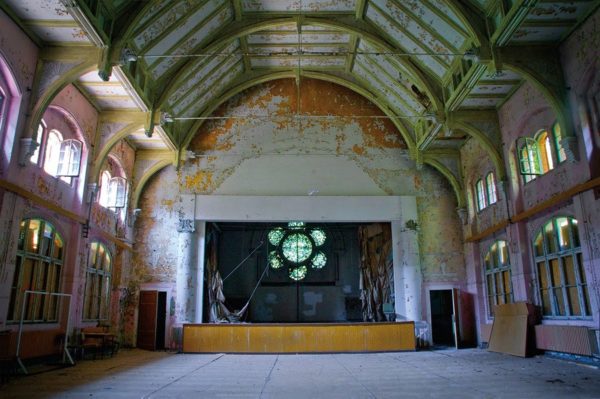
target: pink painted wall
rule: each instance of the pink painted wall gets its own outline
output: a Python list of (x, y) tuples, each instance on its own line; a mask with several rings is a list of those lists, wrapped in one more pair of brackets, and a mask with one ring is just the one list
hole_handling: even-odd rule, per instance
[(600, 176), (600, 116), (593, 113), (594, 108), (598, 112), (597, 104), (600, 96), (600, 13), (596, 12), (575, 32), (561, 45), (560, 51), (566, 83), (569, 88), (568, 92), (572, 115), (579, 140), (580, 155), (582, 159), (587, 159), (589, 164), (589, 173), (594, 177)]
[(586, 181), (589, 175), (586, 162), (579, 161), (574, 164), (566, 162), (557, 165), (547, 173), (525, 184), (518, 172), (518, 158), (516, 152), (516, 140), (522, 136), (533, 137), (540, 129), (549, 129), (556, 119), (555, 115), (548, 102), (537, 88), (526, 81), (502, 107), (499, 111), (499, 119), (503, 140), (506, 144), (504, 155), (509, 177), (512, 202), (512, 212), (517, 213), (526, 210), (541, 202), (578, 184)]
[[(493, 226), (507, 218), (506, 201), (497, 172), (490, 156), (476, 139), (472, 138), (465, 143), (460, 151), (462, 163), (462, 173), (464, 180), (468, 214), (468, 235), (475, 234)], [(498, 201), (479, 211), (477, 207), (476, 188), (476, 183), (480, 178), (485, 182), (486, 175), (493, 171), (496, 181), (496, 193)]]
[(0, 177), (5, 178), (10, 161), (17, 153), (14, 149), (18, 147), (18, 139), (25, 123), (26, 108), (30, 100), (30, 92), (33, 82), (38, 54), (38, 48), (4, 12), (0, 10), (0, 70), (4, 76), (11, 76), (15, 80), (13, 89), (17, 97), (10, 105), (10, 119), (4, 122), (4, 126), (0, 126), (0, 141), (2, 149), (0, 159)]

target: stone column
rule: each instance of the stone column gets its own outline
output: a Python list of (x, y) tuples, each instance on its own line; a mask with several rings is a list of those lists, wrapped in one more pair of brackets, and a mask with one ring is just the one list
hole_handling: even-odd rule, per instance
[(403, 198), (401, 220), (396, 220), (391, 222), (392, 236), (392, 243), (394, 270), (395, 308), (398, 320), (410, 320), (417, 321), (422, 320), (421, 311), (421, 293), (422, 283), (420, 257), (418, 238), (418, 229), (416, 200), (413, 196), (409, 198)]
[(195, 272), (195, 248), (196, 244), (194, 220), (190, 219), (180, 219), (177, 230), (179, 234), (178, 245), (178, 260), (176, 282), (176, 324), (191, 323), (195, 321), (195, 308), (196, 304), (195, 291), (197, 284), (197, 276)]
[(197, 221), (196, 224), (197, 229), (196, 233), (197, 251), (197, 259), (196, 263), (197, 267), (195, 271), (196, 275), (196, 283), (195, 296), (196, 294), (195, 304), (194, 323), (202, 323), (203, 313), (203, 305), (204, 275), (205, 257), (206, 221)]

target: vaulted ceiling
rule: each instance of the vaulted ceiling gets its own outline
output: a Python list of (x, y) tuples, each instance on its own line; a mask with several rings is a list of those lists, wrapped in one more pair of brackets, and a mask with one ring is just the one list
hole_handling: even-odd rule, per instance
[[(587, 16), (599, 7), (598, 0), (556, 1), (539, 0), (122, 0), (6, 0), (2, 7), (42, 47), (96, 46), (102, 49), (102, 58), (97, 69), (82, 74), (73, 82), (99, 110), (136, 110), (151, 113), (152, 125), (161, 125), (170, 141), (182, 151), (205, 119), (224, 101), (248, 87), (268, 80), (287, 77), (296, 78), (300, 96), (303, 77), (327, 80), (351, 88), (377, 104), (396, 125), (413, 154), (457, 149), (463, 144), (465, 134), (447, 124), (458, 115), (498, 109), (528, 75), (502, 64), (505, 59), (527, 58), (528, 49), (558, 44)], [(129, 139), (140, 148), (160, 148), (160, 138), (143, 138), (142, 132), (134, 132)]]

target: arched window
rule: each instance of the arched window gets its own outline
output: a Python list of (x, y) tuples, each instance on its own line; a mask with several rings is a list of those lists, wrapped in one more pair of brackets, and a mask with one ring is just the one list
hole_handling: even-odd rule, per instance
[(558, 163), (561, 163), (568, 159), (567, 158), (566, 153), (564, 148), (561, 144), (562, 139), (563, 139), (562, 135), (562, 131), (558, 122), (555, 122), (552, 127), (552, 130), (555, 146), (558, 149), (557, 154), (557, 159)]
[(551, 220), (542, 227), (534, 239), (533, 244), (537, 275), (538, 292), (544, 316), (561, 317), (591, 316), (587, 283), (584, 269), (578, 232), (578, 224), (576, 219), (567, 217), (559, 217)]
[(112, 259), (109, 251), (104, 244), (97, 242), (92, 242), (90, 246), (86, 279), (84, 302), (83, 320), (106, 320), (109, 316), (109, 311), (111, 287), (112, 263)]
[(0, 156), (0, 168), (8, 166), (13, 154), (15, 135), (15, 129), (16, 123), (10, 123), (10, 121), (18, 119), (21, 95), (16, 79), (12, 73), (12, 69), (0, 53), (0, 145), (2, 156)]
[(493, 204), (497, 202), (497, 197), (496, 184), (495, 177), (493, 172), (491, 172), (487, 174), (486, 179), (486, 190), (488, 202), (489, 205)]
[(549, 134), (546, 130), (542, 130), (535, 136), (535, 140), (537, 144), (538, 154), (539, 152), (540, 167), (543, 173), (549, 172), (547, 171), (554, 169), (554, 164), (552, 156), (552, 151)]
[(520, 173), (523, 177), (526, 183), (534, 179), (537, 175), (542, 175), (555, 168), (556, 163), (561, 163), (567, 159), (565, 150), (561, 144), (562, 134), (559, 123), (555, 122), (550, 129), (541, 129), (533, 138), (527, 137), (519, 137), (517, 144), (519, 159)]
[(486, 207), (487, 207), (487, 202), (484, 183), (482, 179), (479, 179), (476, 183), (477, 206), (477, 207), (479, 211), (480, 211)]
[(108, 207), (109, 182), (110, 182), (111, 177), (110, 173), (106, 170), (102, 172), (100, 180), (100, 187), (99, 204), (104, 207)]
[(42, 219), (26, 219), (21, 222), (18, 243), (16, 264), (11, 291), (9, 310), (7, 320), (17, 323), (21, 317), (21, 312), (24, 308), (24, 322), (55, 322), (58, 318), (58, 306), (60, 302), (55, 296), (34, 294), (24, 295), (24, 291), (32, 291), (48, 293), (58, 293), (60, 288), (60, 280), (63, 263), (64, 249), (64, 244), (61, 237), (50, 223)]
[(110, 172), (104, 170), (101, 175), (100, 184), (100, 194), (99, 203), (102, 207), (119, 209), (126, 206), (127, 191), (128, 191), (127, 179), (119, 176), (111, 177)]
[[(0, 84), (0, 130), (2, 129), (4, 122), (6, 118), (7, 111), (6, 102), (7, 104), (6, 98), (7, 100), (6, 95), (2, 87), (4, 85)], [(2, 79), (0, 76), (0, 80)]]
[[(62, 132), (56, 129), (49, 127), (45, 120), (42, 120), (38, 126), (33, 138), (37, 145), (36, 149), (30, 158), (30, 162), (40, 165), (48, 175), (56, 177), (70, 184), (73, 177), (79, 176), (83, 151), (83, 143), (77, 139), (65, 138)], [(51, 123), (53, 118), (49, 118)]]
[(493, 316), (494, 305), (513, 303), (513, 298), (511, 278), (511, 267), (509, 258), (507, 242), (500, 240), (493, 243), (484, 258), (486, 286), (488, 302), (488, 313)]
[(52, 176), (56, 176), (57, 172), (60, 152), (60, 148), (62, 140), (62, 134), (56, 130), (51, 130), (48, 134), (45, 147), (45, 157), (43, 167), (46, 172)]

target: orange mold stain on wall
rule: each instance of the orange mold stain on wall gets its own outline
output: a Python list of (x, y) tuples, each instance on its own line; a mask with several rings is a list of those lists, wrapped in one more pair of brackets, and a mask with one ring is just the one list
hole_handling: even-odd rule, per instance
[(161, 205), (168, 210), (171, 211), (173, 210), (174, 200), (168, 199), (170, 200), (164, 199), (161, 201)]
[(203, 171), (199, 171), (192, 175), (185, 175), (183, 182), (183, 187), (187, 190), (197, 193), (208, 193), (212, 191), (214, 186), (213, 179), (213, 172)]
[(358, 155), (363, 155), (365, 151), (364, 148), (361, 147), (357, 145), (354, 145), (352, 149), (353, 152)]

